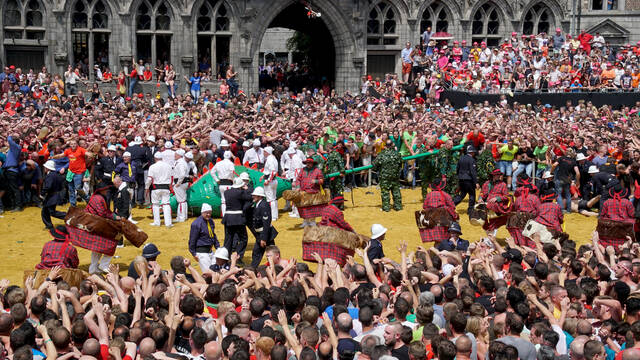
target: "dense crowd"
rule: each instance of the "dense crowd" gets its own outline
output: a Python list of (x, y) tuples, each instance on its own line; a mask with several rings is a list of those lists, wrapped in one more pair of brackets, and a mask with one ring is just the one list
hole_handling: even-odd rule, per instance
[[(625, 236), (594, 232), (592, 239), (574, 239), (561, 231), (564, 213), (575, 212), (634, 227), (640, 193), (640, 102), (617, 109), (583, 102), (557, 107), (544, 104), (472, 104), (456, 109), (434, 95), (440, 84), (464, 73), (515, 91), (538, 86), (545, 71), (560, 71), (573, 84), (575, 73), (594, 75), (609, 60), (618, 71), (636, 73), (634, 48), (611, 53), (606, 44), (581, 34), (577, 40), (540, 37), (513, 38), (497, 49), (444, 47), (424, 38), (426, 58), (409, 46), (404, 52), (419, 68), (403, 67), (406, 78), (364, 79), (361, 94), (336, 94), (330, 89), (306, 89), (290, 93), (285, 86), (248, 95), (223, 87), (219, 93), (194, 91), (192, 76), (190, 93), (182, 94), (169, 84), (167, 98), (135, 93), (135, 85), (109, 94), (94, 83), (89, 94), (77, 89), (78, 75), (71, 67), (67, 75), (33, 75), (8, 67), (2, 77), (3, 111), (0, 115), (0, 205), (17, 212), (28, 206), (42, 206), (42, 220), (53, 239), (45, 245), (38, 269), (48, 269), (47, 278), (29, 276), (19, 287), (0, 280), (0, 344), (2, 357), (17, 360), (46, 359), (232, 359), (451, 360), (556, 360), (634, 360), (640, 358), (640, 294), (640, 254), (633, 229)], [(282, 259), (277, 244), (278, 201), (274, 205), (276, 174), (308, 194), (328, 188), (333, 200), (317, 216), (299, 207), (304, 226), (326, 225), (354, 231), (340, 211), (344, 192), (358, 186), (380, 185), (383, 211), (391, 211), (389, 191), (396, 211), (403, 208), (398, 184), (423, 186), (424, 211), (443, 210), (452, 221), (449, 226), (417, 223), (423, 242), (435, 242), (434, 247), (409, 249), (405, 241), (387, 245), (384, 224), (373, 224), (366, 246), (339, 260), (312, 251), (315, 271), (296, 259)], [(178, 202), (177, 221), (186, 221), (186, 190), (193, 180), (207, 170), (222, 187), (225, 232), (244, 238), (243, 248), (216, 240), (209, 204), (191, 226), (189, 249), (199, 265), (148, 242), (123, 277), (118, 266), (108, 264), (115, 248), (105, 250), (99, 236), (55, 224), (50, 217), (65, 218), (55, 206), (88, 202), (88, 213), (113, 220), (130, 219), (131, 207), (152, 205), (155, 225), (160, 226), (160, 208), (168, 228), (173, 216), (167, 200), (172, 190)], [(468, 195), (468, 214), (487, 229), (486, 238), (465, 240), (454, 206)], [(68, 241), (73, 236), (92, 246), (91, 277), (73, 280), (64, 271), (78, 267), (77, 249)], [(513, 238), (498, 242), (494, 232), (512, 208), (517, 215), (528, 213), (527, 227), (506, 224)], [(250, 166), (263, 173), (262, 186), (233, 172), (233, 162)], [(250, 267), (242, 263), (248, 228), (255, 235), (254, 260)], [(239, 225), (230, 221), (252, 203), (254, 214)], [(438, 79), (414, 97), (410, 88), (434, 77)], [(437, 151), (436, 155), (402, 162), (399, 157)], [(385, 256), (384, 250), (400, 253), (400, 264)], [(170, 257), (170, 268), (162, 269), (157, 257)], [(369, 164), (372, 170), (345, 172)]]

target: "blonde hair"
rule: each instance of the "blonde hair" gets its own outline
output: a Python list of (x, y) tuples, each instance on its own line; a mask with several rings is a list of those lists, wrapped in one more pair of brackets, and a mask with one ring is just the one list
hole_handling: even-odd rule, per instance
[(482, 325), (483, 319), (478, 316), (470, 316), (467, 320), (465, 331), (473, 334), (477, 338), (485, 342), (487, 341), (486, 337), (488, 332), (482, 332)]

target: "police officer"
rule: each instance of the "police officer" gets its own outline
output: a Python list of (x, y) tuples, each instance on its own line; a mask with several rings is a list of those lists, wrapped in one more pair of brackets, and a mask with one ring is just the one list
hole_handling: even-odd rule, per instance
[[(113, 182), (114, 187), (116, 188), (116, 192), (113, 200), (114, 206), (114, 213), (124, 219), (126, 218), (131, 219), (131, 210), (132, 192), (127, 183), (123, 181), (120, 175), (116, 175)], [(122, 234), (118, 234), (115, 239), (118, 240), (118, 247), (123, 247), (124, 245)]]
[(475, 206), (477, 182), (477, 171), (475, 159), (476, 150), (472, 145), (468, 145), (466, 154), (461, 157), (458, 163), (457, 170), (457, 174), (459, 181), (460, 192), (455, 196), (453, 200), (456, 205), (460, 203), (468, 193), (469, 197), (468, 209), (467, 212)]
[(64, 179), (55, 168), (55, 164), (53, 160), (48, 160), (44, 165), (45, 176), (42, 187), (42, 192), (43, 200), (41, 212), (41, 217), (44, 224), (47, 229), (50, 230), (54, 228), (51, 219), (52, 216), (56, 218), (64, 220), (66, 213), (62, 212), (56, 210), (56, 206), (62, 202), (62, 197), (61, 193), (64, 189)]
[[(123, 155), (122, 162), (116, 166), (115, 173), (118, 176), (120, 176), (121, 180), (126, 184), (127, 190), (129, 193), (129, 200), (131, 201), (135, 199), (135, 190), (137, 185), (136, 181), (137, 171), (138, 169), (135, 164), (132, 163), (132, 154), (126, 151)], [(128, 220), (135, 224), (138, 223), (131, 218), (131, 213), (129, 210)]]
[(224, 160), (217, 162), (211, 170), (211, 174), (213, 178), (218, 184), (220, 194), (221, 202), (221, 214), (224, 215), (226, 207), (225, 196), (224, 197), (225, 191), (229, 189), (233, 183), (233, 175), (235, 170), (235, 166), (231, 160), (232, 154), (229, 150), (224, 153)]
[(182, 149), (177, 149), (175, 153), (176, 162), (173, 170), (174, 192), (178, 205), (176, 222), (183, 222), (187, 220), (187, 194), (189, 171), (189, 167), (184, 158), (185, 151)]
[(271, 225), (271, 208), (265, 199), (265, 195), (264, 188), (258, 186), (252, 193), (254, 203), (253, 208), (253, 213), (252, 226), (256, 241), (253, 249), (251, 267), (257, 267), (262, 260), (266, 247), (270, 245), (275, 245), (274, 240), (278, 233), (275, 228)]
[(171, 186), (173, 169), (167, 162), (163, 161), (163, 156), (159, 151), (154, 156), (155, 160), (154, 164), (150, 166), (146, 183), (147, 192), (150, 192), (150, 197), (152, 204), (152, 209), (154, 220), (151, 224), (153, 226), (160, 226), (160, 208), (162, 207), (164, 215), (164, 222), (166, 227), (172, 227), (171, 209), (170, 202), (170, 190)]
[[(94, 170), (94, 175), (97, 183), (102, 182), (108, 184), (113, 184), (113, 177), (115, 176), (115, 172), (116, 166), (122, 162), (121, 158), (116, 156), (116, 145), (109, 145), (107, 149), (107, 156), (99, 158), (95, 165)], [(107, 202), (109, 203), (113, 195), (110, 190), (108, 195)]]
[(251, 194), (246, 191), (247, 187), (240, 177), (234, 179), (233, 186), (224, 193), (227, 208), (223, 216), (222, 223), (225, 227), (225, 234), (224, 247), (228, 250), (230, 254), (235, 251), (239, 254), (239, 263), (242, 263), (242, 259), (247, 246), (248, 238), (246, 227), (245, 209), (251, 206)]
[[(145, 200), (144, 196), (145, 174), (144, 175), (145, 166), (151, 162), (151, 155), (149, 151), (149, 148), (144, 146), (141, 136), (136, 136), (133, 142), (128, 146), (126, 150), (131, 156), (131, 162), (135, 168), (134, 177), (135, 186), (130, 189), (138, 189), (133, 193), (132, 200), (137, 200), (137, 204), (140, 206), (144, 205)], [(130, 182), (128, 186), (132, 186)]]

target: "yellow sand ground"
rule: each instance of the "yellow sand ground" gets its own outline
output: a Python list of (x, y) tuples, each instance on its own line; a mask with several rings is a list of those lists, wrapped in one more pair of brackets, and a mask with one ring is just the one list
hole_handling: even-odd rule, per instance
[[(345, 193), (346, 204), (345, 217), (358, 233), (369, 235), (371, 223), (380, 223), (389, 229), (384, 243), (385, 255), (397, 261), (401, 260), (395, 246), (401, 241), (406, 239), (411, 250), (422, 244), (415, 224), (414, 211), (421, 209), (420, 188), (402, 190), (404, 209), (387, 213), (380, 211), (381, 200), (377, 188), (357, 189), (354, 193), (355, 207), (351, 202), (351, 193)], [(51, 239), (40, 218), (40, 208), (29, 208), (20, 213), (6, 213), (0, 220), (0, 253), (3, 257), (0, 261), (0, 278), (8, 278), (14, 285), (22, 282), (23, 270), (32, 269), (39, 262), (42, 245)], [(163, 267), (168, 267), (170, 258), (175, 255), (190, 256), (188, 250), (188, 237), (190, 224), (195, 218), (190, 218), (187, 222), (176, 224), (170, 229), (150, 226), (151, 220), (151, 211), (146, 209), (134, 209), (134, 219), (139, 221), (139, 225), (149, 236), (149, 240), (157, 245), (163, 254), (158, 259)], [(301, 260), (302, 254), (301, 242), (302, 230), (298, 226), (303, 220), (288, 217), (288, 213), (280, 212), (280, 218), (273, 224), (279, 232), (276, 242), (285, 258), (295, 257)], [(580, 244), (588, 242), (596, 225), (596, 218), (588, 218), (578, 214), (565, 215), (566, 232)], [(461, 216), (462, 238), (472, 241), (480, 239), (485, 233), (482, 229), (469, 224), (465, 211), (468, 203), (464, 202), (456, 209)], [(128, 243), (124, 248), (117, 249), (113, 263), (119, 264), (123, 275), (134, 257), (140, 254), (141, 250)], [(90, 259), (90, 252), (84, 249), (78, 248), (81, 269), (87, 270)], [(220, 219), (215, 219), (216, 233), (222, 244), (224, 237), (223, 227), (220, 223)], [(250, 262), (254, 240), (251, 233), (244, 262)], [(498, 238), (505, 238), (509, 234), (503, 226), (498, 233)], [(284, 207), (284, 201), (280, 199), (280, 208)], [(55, 224), (60, 224), (61, 220), (53, 219)]]

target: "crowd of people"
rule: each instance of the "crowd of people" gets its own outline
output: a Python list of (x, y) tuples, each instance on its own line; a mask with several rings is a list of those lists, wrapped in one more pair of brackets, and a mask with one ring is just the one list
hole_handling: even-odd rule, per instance
[[(30, 276), (21, 286), (0, 280), (0, 346), (2, 357), (17, 360), (46, 359), (227, 359), (456, 360), (557, 360), (633, 360), (640, 357), (640, 255), (635, 226), (640, 196), (640, 102), (616, 109), (580, 102), (558, 107), (542, 104), (471, 104), (455, 109), (429, 90), (418, 96), (410, 93), (412, 66), (403, 66), (404, 78), (364, 79), (361, 94), (337, 94), (329, 89), (304, 89), (293, 93), (282, 87), (253, 94), (194, 92), (194, 73), (189, 94), (170, 87), (168, 98), (95, 91), (88, 97), (67, 80), (76, 76), (44, 75), (45, 91), (33, 84), (41, 79), (8, 66), (2, 75), (3, 111), (0, 115), (0, 205), (18, 213), (26, 206), (41, 206), (42, 221), (52, 240), (45, 244), (37, 269), (48, 270), (46, 277)], [(345, 192), (359, 186), (379, 185), (383, 211), (403, 210), (400, 187), (422, 185), (423, 211), (415, 219), (424, 247), (409, 250), (406, 240), (387, 244), (385, 224), (372, 224), (367, 243), (345, 252), (343, 248), (305, 248), (305, 258), (318, 264), (314, 270), (298, 259), (282, 259), (277, 244), (279, 210), (276, 195), (279, 181), (289, 181), (295, 190), (313, 197), (328, 189), (332, 200), (323, 206), (286, 203), (291, 216), (301, 218), (304, 227), (332, 227), (351, 234), (354, 230), (342, 212)], [(171, 228), (173, 221), (188, 221), (187, 188), (207, 171), (218, 184), (225, 237), (223, 244), (215, 235), (212, 206), (203, 204), (189, 231), (189, 254), (167, 254), (149, 240), (124, 275), (110, 261), (119, 242), (115, 237), (51, 219), (67, 217), (57, 206), (88, 204), (82, 211), (119, 226), (128, 239), (132, 208), (152, 205), (153, 225)], [(541, 53), (550, 62), (568, 55), (567, 75), (574, 69), (597, 69), (589, 59), (610, 56), (606, 45), (580, 34), (578, 47), (566, 38), (560, 47), (552, 41), (513, 37), (505, 46), (485, 51), (484, 44), (457, 60), (460, 47), (438, 48), (437, 79), (442, 82), (464, 62), (470, 76), (495, 77), (501, 87), (509, 66), (528, 80), (559, 64), (535, 65)], [(562, 231), (566, 213), (598, 217), (598, 227), (591, 239), (576, 239)], [(455, 206), (469, 197), (467, 212), (473, 223), (487, 230), (483, 239), (466, 239)], [(89, 277), (77, 279), (67, 274), (79, 265), (76, 245), (92, 251)], [(619, 50), (612, 60), (635, 73), (633, 49)], [(234, 170), (239, 163), (261, 172), (260, 182)], [(249, 237), (247, 229), (255, 239), (250, 265), (242, 262)], [(504, 242), (496, 240), (496, 229), (505, 225), (512, 236)], [(419, 55), (409, 45), (404, 53), (413, 62)], [(170, 267), (163, 269), (157, 261), (161, 255), (170, 259)], [(172, 193), (177, 200), (176, 218), (168, 201)], [(426, 71), (417, 69), (414, 80), (420, 85)], [(498, 68), (484, 75), (482, 69), (497, 62)], [(384, 254), (398, 251), (399, 264)], [(437, 152), (403, 162), (402, 157)], [(426, 54), (434, 50), (425, 38)], [(370, 169), (347, 171), (370, 165)]]

